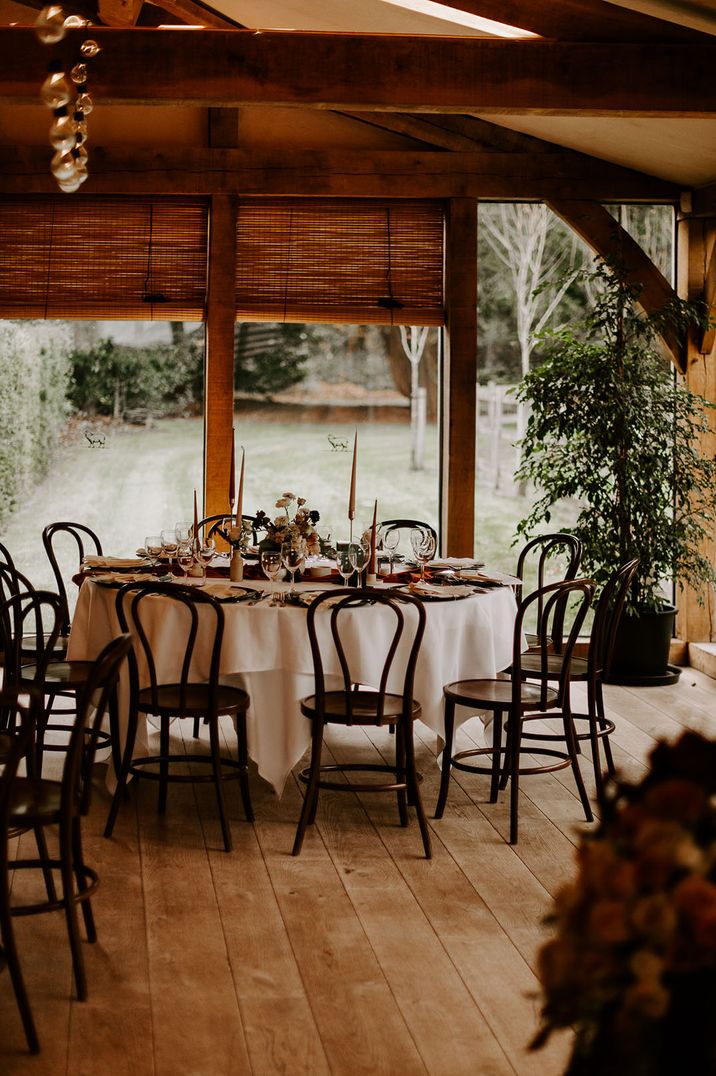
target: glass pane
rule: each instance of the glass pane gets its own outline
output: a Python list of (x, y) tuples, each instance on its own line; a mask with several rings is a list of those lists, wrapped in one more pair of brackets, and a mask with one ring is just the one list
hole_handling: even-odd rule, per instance
[(348, 511), (354, 437), (358, 431), (355, 534), (370, 527), (376, 499), (378, 521), (400, 517), (418, 518), (437, 526), (438, 512), (437, 330), (371, 326), (241, 323), (236, 333), (236, 440), (246, 448), (245, 511), (276, 514), (275, 501), (287, 491), (307, 499), (307, 506), (320, 512), (319, 534), (341, 542), (349, 536)]

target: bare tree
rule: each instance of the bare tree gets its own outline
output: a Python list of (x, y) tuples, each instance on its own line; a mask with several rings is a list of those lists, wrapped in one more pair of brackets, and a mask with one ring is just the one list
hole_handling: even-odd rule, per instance
[[(537, 336), (549, 323), (583, 262), (585, 249), (576, 236), (561, 225), (544, 204), (518, 203), (498, 203), (482, 207), (480, 215), (481, 233), (496, 258), (508, 271), (514, 293), (516, 325), (521, 364), (522, 377), (529, 371), (531, 354)], [(517, 442), (521, 440), (525, 433), (527, 416), (525, 405), (520, 403), (517, 410)]]

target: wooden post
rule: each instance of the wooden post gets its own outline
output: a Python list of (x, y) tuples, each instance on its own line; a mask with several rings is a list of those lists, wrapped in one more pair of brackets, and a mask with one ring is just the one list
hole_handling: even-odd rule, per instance
[(446, 306), (446, 324), (443, 362), (442, 425), (442, 555), (470, 556), (474, 554), (474, 509), (476, 465), (477, 295), (477, 203), (474, 199), (456, 198), (448, 202), (446, 218), (445, 296)]
[[(708, 267), (713, 257), (716, 244), (716, 219), (685, 218), (680, 220), (678, 226), (678, 291), (681, 298), (703, 299), (708, 291)], [(699, 594), (688, 587), (678, 598), (677, 635), (688, 643), (716, 641), (716, 595), (711, 587), (703, 587), (700, 595), (703, 604), (699, 604)], [(704, 339), (700, 333), (694, 333), (688, 343), (685, 380), (690, 389), (712, 402), (716, 402), (716, 349), (713, 337)], [(712, 419), (713, 433), (708, 436), (708, 443), (700, 447), (709, 455), (716, 454), (716, 420)], [(716, 526), (712, 538), (703, 551), (713, 562), (716, 555)], [(709, 353), (702, 352), (701, 347), (709, 347)]]
[(230, 451), (233, 421), (234, 341), (236, 309), (236, 226), (238, 202), (234, 196), (214, 195), (211, 199), (209, 243), (204, 412), (205, 416), (204, 467), (204, 515), (227, 511), (227, 494), (230, 465)]

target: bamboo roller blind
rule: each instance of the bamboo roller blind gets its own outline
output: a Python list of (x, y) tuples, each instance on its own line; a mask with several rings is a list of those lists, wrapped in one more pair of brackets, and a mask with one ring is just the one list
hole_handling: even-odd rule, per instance
[(202, 320), (205, 315), (208, 211), (206, 200), (72, 197), (62, 196), (41, 198), (10, 198), (0, 200), (0, 318), (22, 318)]
[[(443, 325), (443, 211), (440, 202), (271, 199), (247, 199), (240, 202), (237, 230), (237, 316), (238, 320)], [(208, 202), (204, 199), (76, 197), (0, 199), (0, 318), (22, 318), (203, 320), (206, 310)]]
[(242, 199), (239, 206), (237, 230), (237, 319), (246, 320), (440, 325), (444, 323), (443, 286), (443, 208), (435, 201), (368, 201), (316, 199)]

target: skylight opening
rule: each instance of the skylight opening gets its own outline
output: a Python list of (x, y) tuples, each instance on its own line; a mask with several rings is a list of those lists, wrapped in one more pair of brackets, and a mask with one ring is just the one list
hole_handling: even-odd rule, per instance
[(431, 0), (383, 0), (383, 2), (401, 8), (423, 14), (477, 30), (489, 35), (504, 38), (536, 38), (540, 36), (527, 30), (481, 17)]

